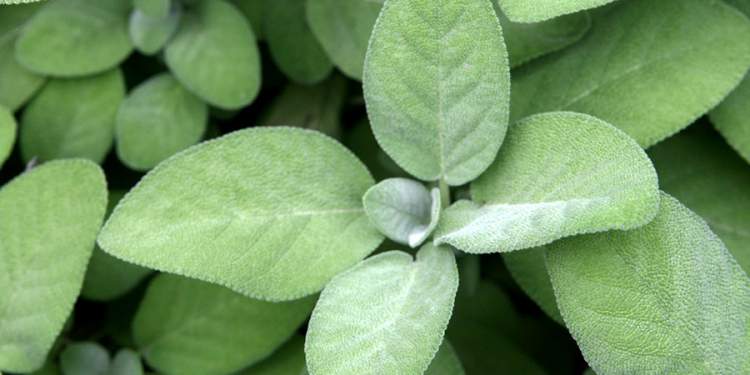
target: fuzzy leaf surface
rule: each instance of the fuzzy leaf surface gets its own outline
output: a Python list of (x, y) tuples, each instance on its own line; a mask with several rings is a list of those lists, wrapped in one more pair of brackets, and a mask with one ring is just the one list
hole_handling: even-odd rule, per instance
[(562, 1), (558, 0), (498, 0), (503, 11), (512, 21), (517, 22), (530, 23), (542, 21), (585, 10), (601, 6), (612, 2), (615, 0), (566, 0)]

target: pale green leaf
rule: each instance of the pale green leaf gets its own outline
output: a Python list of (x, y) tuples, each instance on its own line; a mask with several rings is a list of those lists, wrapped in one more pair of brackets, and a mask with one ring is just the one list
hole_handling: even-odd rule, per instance
[(87, 158), (99, 163), (104, 159), (112, 144), (114, 136), (115, 120), (117, 110), (125, 95), (125, 85), (121, 71), (117, 69), (102, 74), (76, 79), (51, 79), (29, 104), (21, 118), (20, 139), (21, 154), (26, 162), (36, 157), (41, 161), (61, 158), (78, 157)]
[(24, 23), (40, 8), (41, 4), (27, 4), (5, 7), (0, 14), (0, 104), (14, 111), (24, 104), (41, 86), (44, 82), (44, 78), (29, 71), (19, 65), (14, 56), (14, 47), (17, 36)]
[(464, 370), (458, 357), (455, 351), (448, 341), (444, 339), (438, 351), (427, 369), (424, 373), (426, 375), (465, 375)]
[(530, 298), (536, 302), (547, 315), (560, 324), (564, 325), (563, 319), (558, 308), (550, 278), (545, 263), (544, 248), (539, 247), (519, 252), (514, 252), (503, 254), (504, 261), (513, 278)]
[(461, 185), (474, 179), (491, 164), (503, 140), (507, 126), (509, 93), (510, 88), (508, 60), (501, 29), (489, 0), (393, 0), (386, 3), (373, 32), (365, 64), (364, 81), (365, 97), (373, 130), (382, 148), (406, 171), (423, 180), (444, 179), (449, 185)]
[(116, 66), (130, 54), (132, 48), (127, 29), (127, 21), (130, 8), (129, 1), (117, 0), (59, 0), (46, 3), (43, 8), (32, 17), (23, 29), (15, 45), (15, 56), (19, 63), (28, 69), (41, 74), (66, 77), (87, 75), (103, 72)]
[(29, 372), (43, 366), (48, 352), (70, 313), (82, 285), (86, 265), (93, 249), (95, 238), (105, 213), (107, 197), (104, 175), (98, 166), (88, 161), (80, 160), (63, 160), (46, 163), (21, 175), (0, 189), (0, 260), (0, 293), (3, 297), (0, 301), (0, 369), (15, 372)]
[(171, 7), (172, 0), (133, 0), (133, 4), (135, 9), (141, 12), (145, 15), (155, 18), (166, 18), (170, 11)]
[(372, 187), (366, 192), (363, 198), (363, 204), (365, 211), (372, 222), (382, 233), (395, 242), (408, 245), (413, 248), (417, 247), (423, 243), (436, 227), (440, 216), (441, 204), (440, 192), (438, 188), (428, 189), (421, 183), (407, 178), (392, 178), (383, 181)]
[(290, 338), (308, 316), (315, 301), (314, 297), (282, 303), (274, 303), (251, 299), (220, 286), (174, 275), (161, 274), (152, 281), (134, 319), (133, 326), (134, 338), (140, 352), (151, 366), (166, 374), (184, 375), (225, 374), (240, 370), (265, 358)]
[(12, 150), (15, 142), (17, 129), (16, 121), (12, 113), (0, 104), (0, 168), (3, 164), (6, 161)]
[(137, 86), (120, 105), (116, 119), (116, 135), (117, 153), (121, 161), (132, 169), (145, 171), (152, 168), (168, 157), (200, 141), (206, 130), (208, 119), (208, 109), (205, 103), (188, 91), (170, 74), (164, 73), (151, 78)]
[(615, 0), (513, 0), (498, 0), (503, 11), (512, 21), (528, 23), (543, 21), (564, 15), (578, 12), (587, 9), (598, 7), (612, 2)]
[(721, 1), (710, 0), (659, 1), (647, 0), (626, 0), (595, 13), (592, 30), (578, 43), (565, 50), (533, 62), (514, 72), (511, 120), (532, 114), (554, 110), (567, 110), (591, 114), (620, 128), (646, 148), (684, 128), (717, 104), (739, 83), (750, 64), (750, 23), (747, 18)]
[(129, 35), (134, 46), (138, 51), (146, 55), (153, 55), (160, 51), (174, 35), (178, 28), (181, 17), (181, 11), (176, 9), (165, 16), (161, 18), (150, 16), (137, 9), (131, 12), (129, 20)]
[(458, 285), (458, 273), (452, 249), (427, 244), (417, 253), (416, 260), (409, 254), (398, 251), (390, 251), (372, 257), (334, 278), (323, 291), (310, 320), (305, 347), (308, 370), (313, 375), (336, 374), (421, 374), (426, 370), (443, 340), (443, 335), (453, 308), (453, 303)]
[(139, 355), (135, 352), (129, 349), (120, 349), (114, 357), (111, 362), (108, 375), (143, 375), (143, 367)]
[(195, 94), (214, 106), (224, 109), (238, 109), (247, 105), (253, 101), (260, 89), (260, 61), (254, 35), (246, 18), (232, 5), (222, 0), (199, 1), (189, 6), (183, 11), (179, 29), (165, 49), (165, 61), (178, 80)]
[(658, 210), (659, 195), (656, 173), (645, 152), (627, 135), (605, 122), (587, 115), (567, 112), (557, 112), (532, 116), (513, 125), (506, 141), (495, 162), (480, 178), (472, 183), (472, 201), (461, 200), (445, 210), (435, 235), (437, 243), (447, 243), (469, 253), (505, 252), (538, 246), (572, 235), (616, 229), (625, 230), (638, 227), (650, 221)]
[(305, 368), (304, 345), (304, 338), (300, 336), (295, 336), (289, 340), (271, 356), (256, 365), (238, 373), (237, 375), (300, 375)]
[(680, 134), (649, 150), (650, 155), (658, 172), (661, 188), (679, 200), (702, 217), (722, 240), (738, 262), (746, 272), (750, 272), (750, 231), (747, 226), (750, 221), (750, 166), (740, 158), (723, 142), (709, 131), (689, 129), (686, 133)]
[(68, 345), (62, 352), (60, 356), (60, 365), (63, 375), (109, 375), (110, 358), (107, 350), (98, 343), (90, 342), (81, 342)]
[(369, 222), (362, 207), (361, 197), (374, 182), (365, 168), (350, 152), (333, 140), (314, 131), (277, 127), (246, 129), (193, 147), (169, 159), (152, 170), (120, 203), (100, 234), (99, 243), (104, 250), (120, 258), (148, 267), (221, 284), (252, 297), (274, 300), (294, 299), (317, 292), (335, 275), (357, 263), (379, 245), (383, 238)]
[(672, 197), (664, 194), (661, 199), (661, 209), (655, 220), (643, 227), (631, 231), (582, 236), (557, 242), (547, 247), (547, 263), (561, 312), (568, 327), (590, 365), (599, 374), (738, 374), (750, 372), (750, 362), (747, 355), (750, 350), (750, 280), (706, 223)]
[(307, 0), (266, 0), (263, 10), (264, 24), (264, 34), (270, 49), (271, 55), (280, 70), (293, 81), (304, 84), (313, 84), (319, 82), (329, 75), (333, 66), (326, 53), (310, 29), (306, 15), (306, 6)]

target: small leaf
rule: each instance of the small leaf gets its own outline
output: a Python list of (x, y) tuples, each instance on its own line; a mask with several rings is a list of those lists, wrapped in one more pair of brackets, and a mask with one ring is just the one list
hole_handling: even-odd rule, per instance
[(99, 344), (92, 342), (81, 342), (68, 345), (62, 352), (60, 356), (60, 362), (63, 375), (110, 375), (109, 371), (110, 359), (107, 350)]
[(170, 12), (172, 0), (133, 0), (134, 9), (150, 17), (157, 18), (166, 18)]
[(293, 81), (304, 84), (313, 84), (321, 81), (330, 74), (333, 66), (327, 55), (310, 29), (306, 16), (305, 7), (307, 0), (289, 0), (285, 1), (267, 0), (264, 9), (264, 34), (268, 43), (272, 57), (282, 72), (288, 76)]
[(598, 7), (612, 2), (615, 0), (567, 0), (563, 1), (557, 0), (498, 0), (503, 11), (512, 21), (527, 23), (543, 21), (564, 15), (578, 12), (587, 9)]
[(96, 234), (101, 224), (106, 208), (106, 183), (101, 169), (93, 163), (82, 160), (65, 160), (46, 163), (19, 176), (0, 189), (0, 257), (3, 261), (3, 274), (0, 278), (0, 293), (3, 297), (0, 310), (0, 369), (15, 372), (30, 372), (42, 366), (49, 350), (72, 309), (81, 287), (86, 266), (92, 251)]
[(503, 254), (504, 261), (513, 278), (530, 298), (536, 302), (547, 315), (560, 324), (564, 325), (563, 319), (557, 306), (553, 289), (545, 262), (544, 248), (540, 247), (526, 250), (521, 252), (514, 252)]
[(474, 179), (486, 169), (493, 160), (503, 140), (507, 126), (509, 91), (509, 67), (502, 32), (489, 0), (393, 0), (386, 3), (373, 32), (365, 64), (364, 85), (369, 117), (376, 137), (382, 148), (404, 169), (418, 178), (429, 181), (443, 179), (450, 185), (461, 185)]
[(140, 358), (137, 353), (129, 349), (120, 349), (114, 357), (111, 363), (108, 375), (143, 375), (143, 367)]
[(0, 15), (0, 106), (4, 106), (13, 111), (22, 106), (44, 83), (44, 78), (31, 72), (19, 65), (14, 56), (14, 45), (21, 28), (30, 17), (40, 8), (41, 4), (26, 4), (9, 7), (4, 7)]
[(282, 303), (273, 303), (251, 299), (220, 286), (169, 274), (161, 274), (152, 281), (134, 319), (133, 332), (139, 351), (151, 366), (167, 374), (193, 375), (208, 374), (228, 374), (253, 364), (268, 356), (291, 336), (308, 316), (315, 301), (313, 297)]
[(0, 106), (0, 168), (3, 164), (6, 161), (12, 150), (15, 142), (17, 127), (15, 119), (10, 111), (1, 105)]
[(166, 16), (159, 18), (148, 15), (138, 9), (132, 10), (129, 20), (129, 35), (136, 49), (140, 52), (146, 55), (153, 55), (160, 51), (174, 35), (178, 28), (181, 17), (181, 11), (177, 7), (174, 11), (168, 12)]
[(273, 355), (254, 366), (240, 372), (236, 375), (301, 375), (305, 368), (304, 347), (304, 338), (296, 335), (289, 340), (282, 347), (275, 351)]
[(117, 110), (125, 95), (125, 86), (122, 74), (119, 69), (98, 75), (75, 79), (51, 79), (29, 104), (21, 119), (20, 140), (21, 153), (26, 163), (35, 157), (42, 161), (62, 158), (79, 157), (99, 162), (103, 161), (112, 144)]
[(597, 373), (608, 374), (631, 373), (696, 373), (737, 374), (750, 372), (748, 332), (750, 319), (750, 280), (704, 221), (670, 196), (662, 195), (661, 209), (656, 219), (644, 227), (630, 231), (583, 236), (557, 242), (547, 247), (547, 263), (560, 309), (567, 325), (589, 364)]
[(456, 353), (453, 348), (447, 340), (444, 340), (435, 356), (427, 369), (424, 373), (426, 375), (464, 375), (465, 373), (460, 361)]
[(316, 132), (291, 128), (250, 128), (191, 148), (169, 159), (154, 169), (121, 201), (100, 234), (99, 243), (104, 250), (119, 258), (148, 267), (217, 283), (252, 297), (273, 300), (294, 299), (320, 291), (331, 277), (357, 263), (379, 245), (383, 238), (370, 224), (362, 208), (361, 197), (374, 182), (365, 168), (350, 152), (333, 140)]
[(587, 115), (572, 113), (558, 112), (532, 116), (514, 125), (494, 164), (477, 180), (472, 183), (471, 193), (474, 201), (459, 201), (445, 211), (435, 235), (436, 243), (447, 243), (469, 253), (505, 252), (538, 246), (564, 237), (613, 229), (625, 230), (638, 227), (650, 221), (658, 210), (659, 195), (656, 173), (645, 152), (629, 137), (609, 124)]
[(165, 51), (165, 59), (166, 63), (177, 79), (195, 94), (214, 106), (224, 109), (238, 109), (247, 105), (253, 101), (260, 89), (260, 60), (252, 29), (243, 15), (232, 5), (222, 0), (195, 2), (184, 10), (178, 32), (168, 44)]
[(450, 317), (458, 284), (458, 273), (452, 250), (427, 244), (419, 251), (415, 261), (410, 254), (398, 251), (391, 251), (379, 254), (364, 261), (333, 279), (323, 291), (310, 321), (305, 346), (308, 369), (311, 375), (328, 374), (421, 374), (426, 370), (443, 340), (443, 334)]
[[(648, 147), (684, 128), (717, 104), (738, 84), (750, 65), (750, 23), (748, 19), (721, 1), (690, 0), (678, 1), (629, 0), (620, 2), (595, 13), (592, 30), (578, 43), (565, 50), (531, 63), (514, 72), (511, 121), (531, 114), (556, 110), (576, 111), (596, 116), (620, 128), (636, 140), (641, 146)], [(652, 36), (645, 43), (644, 35)]]
[(206, 104), (189, 92), (170, 74), (164, 73), (151, 78), (135, 88), (121, 104), (117, 113), (116, 124), (117, 153), (121, 161), (132, 169), (145, 171), (152, 168), (168, 157), (200, 141), (206, 130), (208, 119), (208, 109)]
[(30, 20), (23, 29), (15, 45), (15, 56), (19, 63), (29, 70), (42, 74), (65, 77), (89, 75), (106, 71), (115, 67), (129, 55), (132, 49), (127, 30), (127, 20), (129, 9), (129, 1), (115, 0), (58, 0), (48, 2)]
[(365, 211), (372, 222), (382, 233), (395, 242), (408, 245), (413, 248), (418, 247), (431, 233), (437, 225), (440, 216), (441, 202), (439, 189), (434, 188), (430, 191), (420, 182), (404, 178), (392, 178), (381, 182), (369, 189), (362, 198)]

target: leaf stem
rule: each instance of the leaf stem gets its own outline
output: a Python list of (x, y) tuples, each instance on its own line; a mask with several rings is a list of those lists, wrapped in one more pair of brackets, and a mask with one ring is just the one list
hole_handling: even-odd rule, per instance
[(439, 183), (439, 187), (441, 199), (441, 206), (444, 208), (448, 207), (451, 203), (450, 198), (450, 189), (448, 185), (444, 179), (440, 179), (438, 185)]

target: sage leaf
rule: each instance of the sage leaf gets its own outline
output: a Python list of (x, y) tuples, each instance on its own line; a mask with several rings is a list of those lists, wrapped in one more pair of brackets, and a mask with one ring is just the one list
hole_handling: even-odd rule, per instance
[(270, 357), (255, 365), (238, 373), (237, 375), (301, 375), (305, 369), (304, 346), (304, 338), (297, 335), (286, 342), (282, 347), (277, 350)]
[(127, 23), (130, 6), (129, 1), (115, 0), (59, 0), (47, 2), (25, 25), (15, 45), (15, 57), (22, 66), (36, 73), (55, 76), (66, 77), (89, 75), (106, 71), (115, 67), (130, 54), (132, 47), (128, 34)]
[(265, 39), (263, 32), (263, 17), (266, 0), (232, 0), (232, 4), (236, 6), (243, 14), (251, 25), (257, 40), (261, 40)]
[(710, 113), (710, 119), (714, 123), (715, 127), (724, 137), (731, 146), (748, 162), (750, 162), (750, 124), (747, 117), (750, 113), (747, 108), (750, 104), (750, 80), (746, 77), (738, 87), (718, 106)]
[(363, 77), (366, 103), (373, 131), (381, 147), (405, 170), (418, 178), (429, 181), (441, 179), (452, 185), (461, 185), (474, 179), (491, 164), (503, 140), (507, 126), (509, 93), (509, 67), (502, 32), (489, 0), (393, 0), (385, 4), (372, 35)]
[(465, 373), (460, 361), (454, 349), (447, 340), (443, 340), (442, 344), (424, 374), (427, 375), (464, 375)]
[(177, 33), (167, 45), (165, 52), (165, 60), (167, 65), (178, 80), (195, 94), (210, 104), (222, 109), (238, 109), (247, 105), (253, 101), (260, 89), (260, 60), (253, 32), (245, 17), (232, 5), (222, 0), (199, 1), (192, 4), (184, 10)]
[(108, 375), (143, 375), (143, 367), (140, 358), (137, 353), (129, 349), (121, 349), (112, 359)]
[(13, 111), (22, 106), (41, 86), (44, 82), (44, 78), (25, 69), (16, 60), (14, 54), (15, 43), (20, 30), (27, 20), (39, 9), (41, 4), (24, 4), (11, 7), (4, 7), (0, 15), (0, 106), (4, 106)]
[(195, 375), (208, 374), (228, 374), (258, 362), (269, 355), (289, 338), (309, 315), (315, 301), (314, 297), (282, 303), (273, 303), (251, 299), (220, 286), (174, 275), (161, 274), (152, 281), (136, 314), (133, 324), (133, 335), (139, 351), (151, 366), (167, 374)]
[(17, 125), (15, 119), (10, 111), (1, 105), (0, 106), (0, 168), (3, 164), (6, 161), (12, 150), (16, 139)]
[(113, 143), (116, 113), (125, 95), (125, 85), (121, 71), (117, 69), (98, 75), (74, 79), (51, 79), (29, 104), (21, 117), (20, 142), (22, 158), (27, 162), (36, 157), (41, 161), (74, 157), (86, 158), (96, 162), (102, 162)]
[(160, 51), (174, 35), (178, 28), (181, 15), (180, 9), (176, 7), (174, 11), (168, 12), (166, 16), (159, 18), (151, 16), (138, 9), (132, 10), (129, 20), (129, 35), (135, 48), (140, 52), (146, 55), (153, 55)]
[(553, 289), (545, 262), (545, 254), (543, 246), (519, 252), (514, 252), (503, 254), (503, 258), (506, 266), (514, 279), (528, 296), (537, 303), (546, 314), (561, 325), (565, 324), (558, 308)]
[(250, 128), (195, 146), (169, 159), (152, 170), (119, 204), (101, 232), (99, 242), (102, 249), (119, 258), (148, 267), (221, 284), (250, 297), (273, 300), (294, 299), (317, 292), (335, 275), (360, 261), (380, 244), (382, 237), (369, 222), (362, 207), (361, 198), (374, 182), (364, 166), (350, 152), (333, 140), (316, 132), (291, 128)]
[(171, 74), (165, 73), (153, 77), (137, 86), (120, 105), (116, 119), (116, 135), (117, 153), (121, 161), (130, 168), (144, 171), (152, 168), (168, 157), (200, 141), (206, 130), (208, 119), (208, 109), (205, 103), (188, 91)]
[(530, 23), (542, 21), (577, 12), (597, 7), (613, 2), (615, 0), (568, 0), (564, 1), (554, 0), (498, 0), (503, 11), (512, 21), (517, 22)]
[(309, 324), (305, 348), (308, 369), (311, 375), (326, 374), (421, 374), (426, 370), (443, 340), (443, 334), (450, 317), (458, 284), (458, 274), (454, 256), (450, 249), (427, 244), (417, 253), (416, 260), (409, 254), (398, 251), (390, 251), (373, 256), (334, 278), (323, 291), (316, 306)]
[(385, 180), (370, 188), (363, 197), (363, 204), (365, 211), (372, 222), (384, 235), (396, 242), (408, 245), (413, 248), (418, 247), (431, 233), (437, 225), (440, 214), (441, 204), (440, 191), (436, 188), (429, 190), (421, 183), (410, 179), (402, 178), (393, 178)]
[(305, 84), (312, 84), (320, 82), (331, 73), (333, 65), (308, 25), (306, 14), (306, 6), (307, 0), (289, 0), (285, 1), (267, 0), (263, 9), (264, 20), (264, 33), (273, 59), (283, 73), (295, 82)]
[(153, 18), (166, 18), (170, 12), (172, 4), (172, 0), (132, 0), (135, 9), (143, 14)]
[(445, 210), (435, 234), (436, 243), (447, 243), (469, 253), (505, 252), (538, 246), (569, 236), (615, 229), (624, 230), (638, 227), (650, 221), (658, 210), (659, 195), (656, 173), (645, 152), (627, 135), (605, 122), (587, 115), (567, 112), (558, 112), (532, 116), (514, 125), (494, 164), (470, 186), (473, 201), (461, 200)]
[(99, 344), (92, 342), (82, 342), (69, 345), (63, 351), (60, 356), (60, 365), (63, 375), (109, 375), (110, 358), (106, 349)]
[(30, 372), (42, 366), (49, 350), (72, 309), (81, 287), (86, 266), (94, 246), (94, 240), (105, 213), (107, 199), (104, 175), (97, 165), (85, 160), (62, 160), (46, 163), (19, 176), (0, 189), (0, 255), (3, 260), (3, 275), (0, 279), (0, 293), (3, 297), (0, 307), (0, 370), (15, 372)]
[[(619, 2), (596, 13), (591, 31), (578, 43), (565, 50), (530, 63), (514, 72), (511, 121), (531, 114), (555, 110), (567, 110), (590, 114), (617, 126), (636, 140), (641, 146), (648, 147), (681, 130), (720, 102), (740, 81), (750, 65), (750, 23), (747, 18), (721, 1), (688, 0), (676, 1), (627, 0)], [(644, 43), (644, 35), (655, 36)]]
[(738, 374), (750, 371), (748, 359), (749, 343), (750, 280), (706, 223), (672, 197), (663, 194), (659, 214), (650, 224), (635, 230), (577, 237), (552, 244), (546, 250), (548, 267), (559, 306), (566, 323), (591, 367), (598, 373), (609, 374), (640, 373), (699, 373)]

